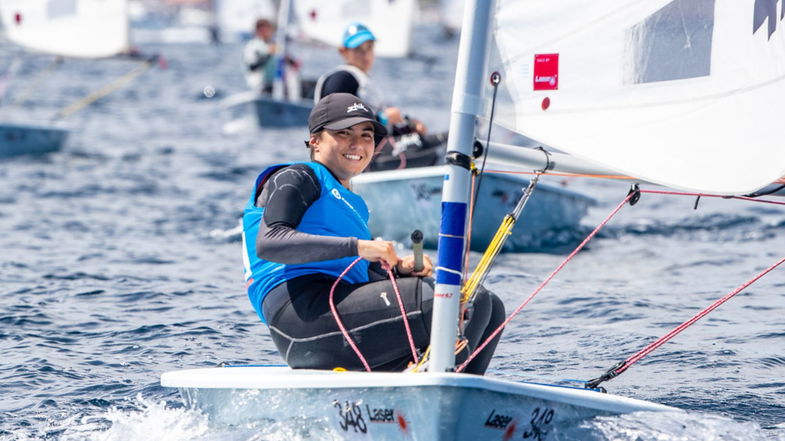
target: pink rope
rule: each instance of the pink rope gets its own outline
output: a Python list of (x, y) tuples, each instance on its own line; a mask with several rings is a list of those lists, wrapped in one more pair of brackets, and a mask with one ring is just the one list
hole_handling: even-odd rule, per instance
[(665, 343), (685, 329), (705, 316), (721, 305), (780, 265), (785, 261), (784, 257), (776, 263), (754, 277), (723, 297), (719, 299), (705, 309), (646, 347), (626, 360), (623, 365), (615, 370), (617, 374), (622, 373), (634, 363), (638, 361)]
[[(329, 295), (329, 305), (338, 326), (342, 334), (362, 363), (367, 372), (371, 372), (371, 368), (345, 327), (339, 315), (334, 303), (334, 291), (338, 284), (351, 268), (360, 261), (363, 257), (358, 257), (344, 270), (332, 285)], [(387, 270), (390, 279), (398, 302), (411, 351), (415, 364), (419, 361), (414, 343), (412, 334), (405, 309), (396, 280), (391, 269), (387, 264), (383, 263), (383, 267)]]
[(471, 360), (473, 360), (509, 323), (563, 268), (620, 210), (632, 197), (635, 193), (631, 192), (573, 251), (565, 259), (524, 301), (495, 331), (480, 345), (472, 352), (469, 356), (455, 371), (460, 372), (464, 370)]
[(408, 319), (400, 292), (395, 278), (389, 266), (383, 262), (382, 265), (387, 271), (397, 299), (404, 324), (414, 363), (418, 363), (419, 360), (413, 339), (413, 335), (411, 331)]
[(336, 287), (340, 281), (348, 272), (352, 267), (362, 259), (362, 257), (358, 257), (346, 268), (336, 280), (332, 286), (329, 295), (329, 305), (333, 315), (344, 337), (361, 361), (367, 372), (371, 372), (371, 369), (367, 361), (359, 349), (356, 345), (343, 324), (343, 323), (334, 304), (334, 292)]

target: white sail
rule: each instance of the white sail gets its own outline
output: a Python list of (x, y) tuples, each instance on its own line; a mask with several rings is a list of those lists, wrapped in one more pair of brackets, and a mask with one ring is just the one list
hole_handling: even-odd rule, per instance
[(310, 38), (338, 47), (342, 44), (342, 35), (345, 28), (353, 22), (360, 22), (367, 26), (376, 36), (375, 51), (376, 55), (384, 57), (403, 57), (410, 53), (410, 38), (413, 16), (416, 6), (414, 0), (353, 0), (335, 1), (313, 0), (299, 0), (294, 2), (295, 13), (302, 32)]
[(514, 128), (529, 137), (572, 154), (604, 164), (622, 173), (679, 189), (726, 194), (750, 193), (785, 175), (785, 124), (781, 123), (785, 110), (785, 12), (783, 2), (776, 0), (584, 0), (531, 0), (525, 1), (499, 0), (496, 38), (506, 85), (515, 105)]
[(115, 55), (130, 49), (126, 0), (0, 0), (0, 12), (7, 37), (12, 41), (29, 49), (63, 56), (74, 57), (95, 58)]

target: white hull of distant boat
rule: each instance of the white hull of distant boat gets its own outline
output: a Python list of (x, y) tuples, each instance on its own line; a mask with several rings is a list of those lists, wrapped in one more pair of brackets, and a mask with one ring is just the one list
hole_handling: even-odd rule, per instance
[[(361, 195), (371, 211), (369, 226), (373, 236), (408, 244), (412, 230), (418, 229), (424, 232), (426, 247), (435, 248), (437, 243), (441, 213), (441, 194), (444, 177), (448, 171), (444, 165), (418, 168), (365, 173), (352, 179), (352, 190)], [(505, 243), (505, 251), (528, 251), (545, 249), (570, 241), (561, 236), (574, 232), (594, 200), (576, 192), (550, 185), (539, 184), (517, 226)], [(483, 177), (472, 227), (472, 250), (483, 251), (490, 242), (504, 216), (512, 211), (529, 182), (527, 176), (486, 173)]]
[(677, 411), (668, 406), (577, 388), (508, 381), (472, 375), (450, 373), (406, 374), (294, 370), (284, 367), (261, 367), (240, 366), (167, 372), (161, 378), (161, 384), (166, 387), (179, 388), (188, 406), (208, 414), (212, 424), (236, 426), (266, 420), (284, 424), (289, 421), (299, 427), (315, 427), (346, 439), (398, 440), (404, 439), (436, 441), (440, 440), (541, 439), (554, 427), (563, 427), (588, 418), (642, 411)]

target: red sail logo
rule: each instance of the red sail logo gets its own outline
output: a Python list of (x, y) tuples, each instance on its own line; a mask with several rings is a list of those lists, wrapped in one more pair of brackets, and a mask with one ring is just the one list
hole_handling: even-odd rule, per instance
[(533, 90), (558, 90), (559, 63), (559, 54), (535, 54), (534, 63)]

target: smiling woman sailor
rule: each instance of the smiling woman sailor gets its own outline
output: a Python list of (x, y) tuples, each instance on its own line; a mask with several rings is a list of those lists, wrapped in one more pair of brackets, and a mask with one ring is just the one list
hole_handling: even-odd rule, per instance
[[(401, 277), (397, 282), (410, 327), (414, 346), (421, 352), (429, 345), (433, 296), (431, 260), (425, 255), (423, 270), (415, 271), (414, 256), (399, 258), (391, 241), (372, 240), (367, 224), (369, 212), (362, 198), (350, 190), (350, 179), (363, 171), (371, 161), (376, 141), (385, 134), (385, 128), (377, 122), (370, 106), (351, 94), (337, 93), (325, 97), (312, 110), (309, 119), (311, 162), (272, 165), (260, 174), (244, 212), (243, 233), (245, 273), (249, 297), (261, 320), (269, 326), (273, 341), (286, 362), (293, 368), (331, 369), (337, 366), (352, 370), (364, 369), (360, 359), (347, 343), (330, 308), (329, 294), (334, 283), (358, 256), (363, 257), (342, 278), (335, 288), (334, 299), (338, 315), (372, 370), (401, 371), (413, 358), (393, 285), (382, 265), (388, 265)], [(484, 291), (476, 299), (465, 332), (470, 349), (486, 338), (504, 319), (504, 304), (494, 295)], [(484, 374), (495, 348), (497, 338), (466, 368), (469, 373)]]

